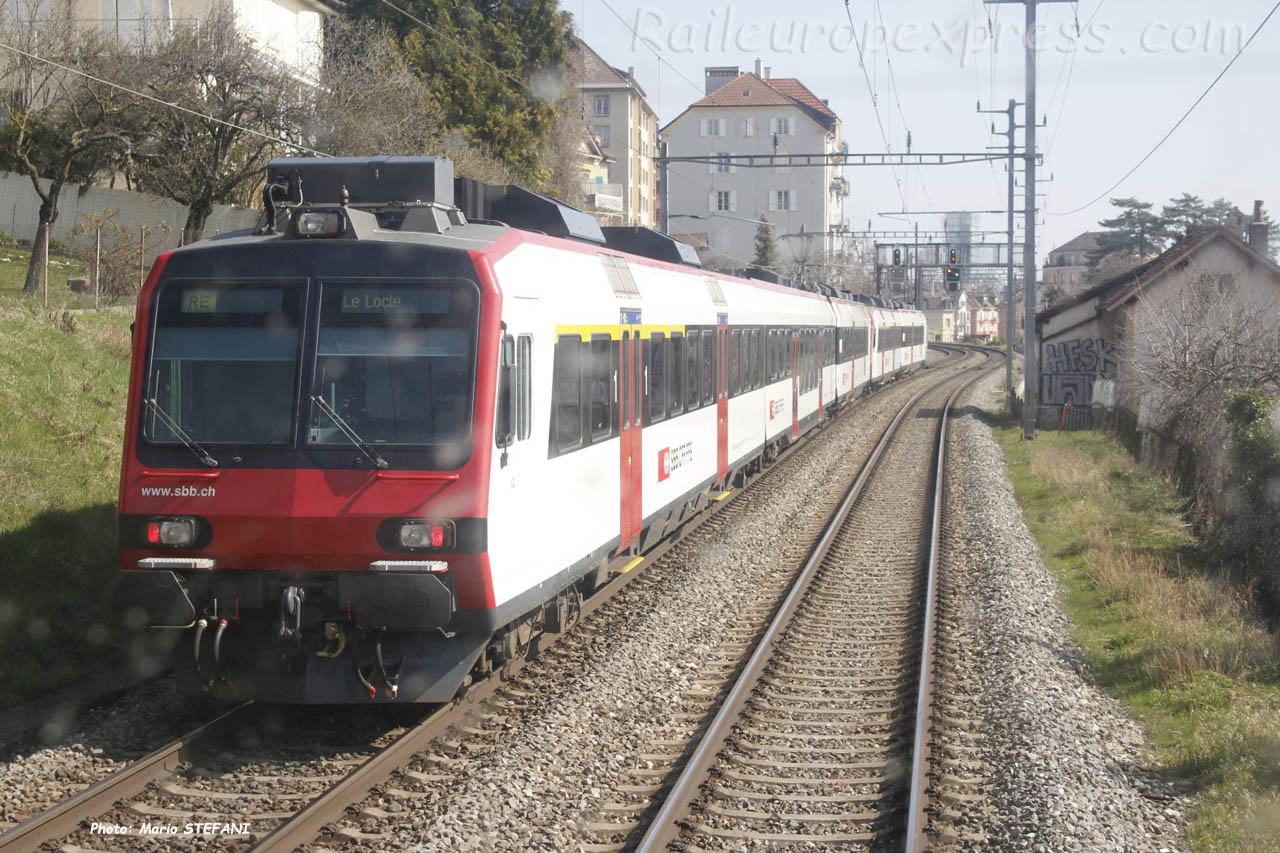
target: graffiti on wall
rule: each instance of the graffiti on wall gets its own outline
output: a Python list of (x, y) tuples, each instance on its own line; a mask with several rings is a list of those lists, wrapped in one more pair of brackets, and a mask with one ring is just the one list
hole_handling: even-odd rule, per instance
[(1045, 405), (1070, 405), (1087, 406), (1092, 404), (1094, 382), (1098, 379), (1114, 379), (1118, 358), (1114, 344), (1104, 338), (1085, 338), (1044, 344), (1042, 351), (1041, 380), (1041, 403)]

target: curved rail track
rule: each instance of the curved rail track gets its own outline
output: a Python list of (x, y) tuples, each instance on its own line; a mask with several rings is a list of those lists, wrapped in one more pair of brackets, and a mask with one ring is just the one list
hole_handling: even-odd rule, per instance
[[(424, 709), (371, 706), (332, 712), (340, 717), (316, 731), (313, 719), (300, 728), (280, 719), (281, 711), (249, 703), (233, 708), (200, 728), (168, 744), (44, 812), (0, 834), (0, 849), (31, 849), (84, 831), (89, 821), (130, 815), (162, 824), (208, 820), (211, 813), (252, 815), (256, 826), (275, 826), (269, 833), (240, 832), (234, 840), (258, 850), (291, 850), (322, 838), (376, 843), (378, 839), (351, 829), (334, 831), (333, 826), (357, 817), (351, 807), (394, 774), (423, 783), (446, 778), (412, 769), (414, 757), (463, 722), (476, 719), (479, 705), (502, 688), (524, 667), (524, 661), (519, 661), (475, 684), (450, 704)], [(621, 566), (611, 581), (582, 603), (580, 615), (565, 633), (614, 599), (695, 530), (732, 510), (747, 490), (740, 487), (646, 555), (641, 563)], [(530, 661), (554, 646), (565, 634), (546, 632), (533, 639), (527, 657)], [(824, 552), (832, 547), (820, 518), (809, 531), (802, 531), (806, 551), (813, 550), (812, 542), (822, 536)], [(937, 366), (949, 366), (966, 361), (968, 351), (958, 347), (937, 347), (950, 356)], [(730, 647), (746, 648), (757, 630), (726, 639)], [(806, 452), (814, 443), (805, 441), (780, 455), (778, 461)], [(777, 480), (769, 475), (785, 467), (773, 464), (748, 482)], [(755, 615), (762, 625), (767, 622), (771, 607), (765, 606)], [(485, 729), (462, 726), (462, 732), (482, 738)], [(261, 759), (254, 753), (269, 744), (272, 759)], [(741, 667), (726, 663), (726, 678)], [(369, 714), (388, 711), (396, 716), (372, 718)], [(412, 800), (415, 792), (390, 789)], [(360, 715), (356, 727), (344, 714)], [(927, 389), (913, 399), (913, 404), (931, 391)], [(779, 582), (779, 596), (787, 586), (785, 580)], [(864, 466), (863, 480), (874, 466)], [(839, 417), (857, 409), (849, 406)]]
[[(636, 847), (641, 850), (738, 848), (749, 842), (818, 848), (927, 846), (928, 739), (932, 723), (932, 655), (947, 416), (954, 401), (982, 372), (966, 371), (922, 391), (905, 406), (887, 430), (711, 720), (695, 744), (655, 813), (650, 809), (636, 816), (636, 829), (622, 844), (597, 845), (596, 849)], [(625, 831), (624, 824), (613, 827), (615, 840)], [(642, 837), (634, 837), (651, 814)]]

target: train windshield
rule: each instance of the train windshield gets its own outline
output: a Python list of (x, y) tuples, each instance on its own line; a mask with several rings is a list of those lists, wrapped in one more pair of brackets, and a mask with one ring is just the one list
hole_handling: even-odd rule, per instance
[(144, 420), (145, 437), (157, 444), (182, 444), (182, 434), (172, 428), (174, 423), (195, 441), (210, 444), (266, 445), (290, 443), (293, 429), (304, 288), (302, 284), (199, 283), (173, 282), (161, 288), (158, 299), (154, 349), (145, 393), (173, 423), (152, 409)]
[(314, 378), (311, 394), (322, 398), (329, 406), (312, 406), (307, 438), (309, 446), (344, 445), (350, 441), (326, 409), (333, 411), (364, 443), (382, 445), (434, 445), (463, 443), (470, 437), (479, 296), (473, 283), (340, 283), (322, 285)]

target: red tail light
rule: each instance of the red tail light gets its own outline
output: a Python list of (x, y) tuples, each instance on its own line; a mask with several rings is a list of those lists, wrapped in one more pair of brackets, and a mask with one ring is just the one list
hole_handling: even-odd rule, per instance
[(156, 521), (147, 522), (146, 529), (146, 537), (149, 544), (159, 544), (160, 540), (160, 523)]
[(434, 525), (431, 527), (430, 538), (431, 546), (438, 548), (443, 546), (445, 541), (445, 528), (441, 525)]

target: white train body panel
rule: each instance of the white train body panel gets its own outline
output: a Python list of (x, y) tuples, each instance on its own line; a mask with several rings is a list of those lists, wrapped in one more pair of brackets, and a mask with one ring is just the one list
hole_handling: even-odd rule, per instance
[[(537, 594), (543, 598), (627, 548), (639, 548), (636, 534), (627, 537), (626, 495), (639, 498), (639, 527), (647, 537), (681, 521), (681, 513), (771, 446), (789, 443), (818, 425), (828, 412), (859, 395), (869, 382), (884, 380), (923, 361), (924, 346), (876, 352), (878, 333), (913, 322), (917, 312), (891, 311), (779, 286), (715, 275), (724, 303), (717, 305), (706, 273), (628, 256), (626, 262), (635, 290), (624, 297), (616, 293), (601, 256), (615, 253), (564, 249), (526, 240), (492, 265), (502, 294), (504, 333), (526, 341), (528, 387), (525, 435), (494, 455), (488, 494), (488, 554), (496, 607)], [(761, 350), (751, 388), (724, 399), (726, 447), (720, 452), (720, 372), (729, 366), (716, 364), (716, 401), (689, 411), (688, 382), (680, 381), (681, 411), (651, 418), (656, 378), (649, 374), (654, 335), (679, 336), (684, 347), (689, 329), (717, 336), (745, 328), (759, 331)], [(584, 428), (583, 446), (558, 453), (556, 397), (557, 340), (567, 337), (570, 350), (576, 336), (584, 343), (577, 351), (589, 353), (589, 343), (612, 348), (608, 400), (613, 426), (596, 440), (586, 441), (594, 422)], [(637, 428), (630, 483), (626, 482), (618, 414), (622, 406), (617, 353), (637, 331), (640, 336), (643, 427)], [(808, 388), (788, 369), (799, 365), (806, 347), (835, 352), (833, 363), (810, 366)], [(589, 390), (579, 390), (581, 407), (590, 407)], [(585, 422), (598, 411), (591, 408), (582, 415)], [(859, 334), (866, 349), (852, 347)]]

